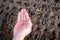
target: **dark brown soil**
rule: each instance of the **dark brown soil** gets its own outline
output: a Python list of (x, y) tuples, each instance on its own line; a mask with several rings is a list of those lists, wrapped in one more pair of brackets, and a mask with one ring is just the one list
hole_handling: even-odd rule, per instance
[(60, 40), (60, 0), (0, 0), (0, 40), (12, 40), (13, 36), (13, 32), (12, 32), (15, 24), (16, 22), (17, 16), (17, 12), (21, 10), (21, 8), (26, 8), (28, 12), (33, 24), (32, 31), (30, 34), (25, 37), (25, 40)]

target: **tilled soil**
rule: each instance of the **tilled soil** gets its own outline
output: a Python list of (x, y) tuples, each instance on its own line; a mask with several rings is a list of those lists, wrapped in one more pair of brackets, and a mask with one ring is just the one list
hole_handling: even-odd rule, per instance
[(12, 40), (13, 36), (13, 30), (14, 26), (16, 23), (18, 11), (22, 10), (20, 9), (22, 8), (26, 8), (28, 12), (33, 24), (32, 31), (29, 35), (26, 36), (24, 40), (59, 40), (60, 38), (60, 0), (0, 0), (0, 40)]

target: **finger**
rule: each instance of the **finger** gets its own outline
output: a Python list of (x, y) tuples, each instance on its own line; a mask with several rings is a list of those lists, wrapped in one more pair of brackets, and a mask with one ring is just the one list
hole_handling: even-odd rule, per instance
[(27, 11), (25, 10), (27, 9), (24, 9), (20, 10), (23, 12), (23, 15), (27, 24), (30, 25), (27, 27), (32, 27), (32, 23), (29, 16)]

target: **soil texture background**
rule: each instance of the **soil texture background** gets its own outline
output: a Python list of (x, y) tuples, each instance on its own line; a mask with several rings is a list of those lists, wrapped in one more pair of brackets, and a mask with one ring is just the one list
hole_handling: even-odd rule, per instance
[(26, 9), (28, 12), (30, 17), (33, 24), (32, 31), (29, 35), (26, 36), (24, 40), (59, 40), (60, 38), (60, 0), (0, 0), (0, 40), (12, 40), (13, 36), (13, 30), (14, 26), (16, 23), (18, 11), (22, 10), (20, 9), (22, 8), (26, 8)]

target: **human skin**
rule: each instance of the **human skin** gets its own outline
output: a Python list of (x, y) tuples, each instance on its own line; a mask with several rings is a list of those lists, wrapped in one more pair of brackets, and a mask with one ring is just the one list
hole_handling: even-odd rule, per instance
[(27, 35), (31, 32), (32, 24), (30, 19), (28, 13), (25, 8), (24, 9), (20, 9), (22, 10), (18, 13), (16, 25), (14, 26), (13, 33), (13, 40), (24, 40), (24, 37)]

